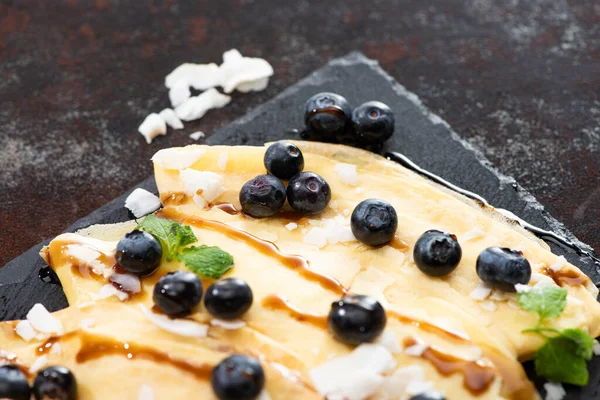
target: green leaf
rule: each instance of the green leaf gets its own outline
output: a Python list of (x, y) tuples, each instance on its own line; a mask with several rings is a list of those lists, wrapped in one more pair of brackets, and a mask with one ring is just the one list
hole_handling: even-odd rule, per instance
[(571, 384), (581, 386), (587, 385), (589, 376), (585, 359), (579, 355), (578, 345), (569, 337), (561, 335), (560, 336), (549, 338), (545, 344), (536, 352), (534, 361), (537, 374), (551, 381)]
[(183, 249), (179, 257), (179, 258), (192, 272), (215, 279), (219, 278), (233, 266), (233, 258), (230, 254), (215, 246), (208, 246), (202, 245), (200, 246), (194, 246)]
[(567, 303), (566, 299), (567, 295), (567, 290), (563, 288), (549, 286), (540, 288), (532, 289), (526, 292), (519, 293), (518, 298), (521, 307), (529, 311), (537, 313), (541, 319), (552, 318), (558, 317), (563, 311)]
[(561, 336), (568, 339), (572, 341), (575, 347), (575, 354), (587, 360), (591, 360), (593, 353), (593, 347), (594, 339), (586, 332), (580, 329), (566, 329), (561, 332)]
[(159, 240), (168, 261), (175, 259), (181, 247), (198, 241), (196, 237), (189, 226), (184, 226), (172, 220), (157, 217), (153, 215), (148, 215), (137, 227), (153, 235)]

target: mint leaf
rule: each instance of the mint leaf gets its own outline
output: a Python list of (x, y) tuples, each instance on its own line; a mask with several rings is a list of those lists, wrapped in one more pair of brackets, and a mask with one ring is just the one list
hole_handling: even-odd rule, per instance
[(593, 353), (593, 345), (594, 341), (592, 337), (586, 332), (580, 329), (566, 329), (561, 332), (561, 336), (568, 339), (572, 342), (575, 347), (575, 354), (587, 360), (591, 360)]
[(532, 289), (526, 292), (519, 293), (518, 298), (521, 307), (529, 311), (537, 313), (541, 319), (554, 318), (560, 315), (566, 306), (567, 289), (556, 287), (544, 287), (540, 288)]
[(534, 360), (537, 374), (554, 382), (558, 382), (567, 383), (580, 386), (585, 386), (588, 382), (588, 372), (586, 363), (584, 358), (580, 356), (581, 352), (578, 344), (571, 339), (571, 335), (566, 336), (560, 335), (560, 336), (549, 338), (545, 344), (536, 352)]
[(179, 258), (192, 272), (215, 279), (219, 278), (233, 266), (233, 258), (230, 254), (215, 246), (210, 246), (202, 245), (200, 246), (194, 246), (183, 249), (179, 257)]
[(189, 226), (184, 226), (172, 220), (157, 217), (153, 215), (148, 215), (137, 227), (155, 236), (160, 242), (168, 262), (176, 258), (180, 248), (188, 244), (195, 243), (197, 239)]

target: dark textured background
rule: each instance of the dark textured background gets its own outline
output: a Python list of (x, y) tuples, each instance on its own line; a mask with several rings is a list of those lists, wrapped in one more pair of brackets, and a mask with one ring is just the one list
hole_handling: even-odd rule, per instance
[[(483, 152), (503, 173), (513, 176), (584, 242), (600, 249), (599, 223), (600, 199), (600, 4), (595, 0), (563, 0), (331, 1), (224, 0), (183, 2), (84, 0), (0, 1), (0, 265), (112, 199), (151, 173), (150, 156), (160, 148), (191, 143), (187, 134), (200, 129), (208, 133), (269, 98), (334, 57), (356, 49), (377, 60), (394, 77), (422, 99), (431, 110), (446, 119), (458, 133)], [(268, 90), (255, 94), (236, 94), (228, 108), (212, 111), (204, 118), (147, 145), (136, 129), (147, 113), (156, 112), (169, 105), (163, 77), (181, 62), (219, 62), (222, 52), (236, 46), (243, 54), (266, 57), (276, 70)]]

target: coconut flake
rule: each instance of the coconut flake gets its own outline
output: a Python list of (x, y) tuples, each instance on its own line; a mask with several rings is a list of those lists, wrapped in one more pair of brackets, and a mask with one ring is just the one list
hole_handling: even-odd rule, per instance
[(190, 91), (188, 82), (184, 79), (180, 79), (170, 88), (169, 93), (169, 97), (172, 107), (176, 107), (186, 101), (191, 95), (191, 91)]
[(157, 113), (152, 113), (147, 116), (139, 127), (138, 132), (142, 134), (145, 138), (148, 144), (152, 142), (154, 138), (160, 135), (165, 135), (167, 131), (166, 124), (165, 120)]
[(199, 95), (191, 97), (175, 108), (175, 112), (180, 119), (184, 121), (193, 121), (202, 118), (208, 110), (212, 109), (221, 108), (228, 104), (231, 100), (231, 97), (220, 93), (216, 89), (212, 88), (207, 90)]
[(441, 393), (434, 391), (432, 382), (425, 381), (425, 372), (422, 366), (412, 365), (397, 370), (391, 375), (385, 378), (378, 392), (379, 396), (378, 399), (402, 399), (421, 394), (431, 395), (433, 399), (442, 399)]
[(320, 248), (324, 247), (327, 243), (327, 236), (326, 232), (323, 228), (317, 227), (312, 227), (303, 238), (303, 241), (305, 244), (314, 245)]
[(163, 149), (154, 154), (152, 161), (163, 169), (184, 169), (190, 167), (200, 159), (205, 153), (207, 149), (197, 146), (199, 147), (185, 148), (175, 148)]
[(95, 323), (95, 320), (91, 318), (87, 319), (84, 319), (79, 321), (78, 326), (81, 328), (88, 328), (92, 327)]
[(47, 355), (43, 355), (39, 357), (30, 365), (29, 372), (31, 374), (37, 373), (36, 372), (42, 368), (48, 363), (48, 359)]
[(393, 354), (397, 354), (402, 352), (402, 347), (400, 346), (398, 338), (394, 331), (390, 329), (386, 329), (381, 335), (375, 342), (375, 343), (385, 347), (389, 352)]
[(26, 320), (22, 320), (16, 325), (15, 330), (16, 334), (18, 335), (26, 341), (28, 342), (35, 338), (36, 337), (36, 333), (33, 327), (30, 322)]
[(600, 290), (590, 279), (586, 284), (586, 288), (593, 298), (597, 298), (600, 291)]
[(220, 68), (216, 63), (204, 64), (184, 63), (176, 68), (169, 74), (165, 77), (165, 86), (170, 89), (181, 82), (183, 82), (197, 90), (204, 90), (216, 87), (220, 84), (221, 78)]
[(12, 352), (7, 351), (2, 349), (0, 349), (0, 359), (11, 361), (17, 358), (17, 354)]
[(144, 189), (140, 188), (136, 188), (125, 200), (125, 207), (131, 211), (136, 218), (139, 218), (155, 211), (161, 206), (161, 201), (157, 196), (150, 192)]
[(185, 128), (184, 127), (184, 126), (180, 119), (178, 118), (173, 109), (168, 108), (164, 108), (159, 114), (165, 121), (167, 125), (176, 130)]
[(189, 196), (193, 196), (194, 201), (201, 207), (205, 207), (209, 203), (213, 201), (226, 191), (222, 184), (222, 176), (213, 172), (205, 171), (198, 171), (191, 169), (185, 169), (180, 171), (180, 178), (184, 184), (184, 193)]
[(62, 351), (61, 346), (59, 342), (54, 342), (56, 343), (52, 344), (50, 351), (50, 354), (55, 355), (60, 355)]
[(348, 184), (352, 186), (358, 186), (358, 178), (357, 169), (356, 165), (344, 163), (338, 163), (334, 166), (334, 170), (338, 175), (343, 182)]
[(411, 356), (416, 357), (420, 357), (427, 349), (429, 347), (421, 343), (417, 343), (415, 344), (405, 348), (404, 351), (405, 354)]
[(465, 232), (461, 237), (461, 241), (467, 241), (479, 238), (485, 236), (485, 232), (480, 228), (479, 227), (475, 227), (469, 231)]
[(559, 383), (547, 382), (543, 386), (546, 391), (546, 395), (545, 400), (562, 400), (566, 396), (566, 392), (563, 386)]
[(239, 329), (245, 326), (246, 322), (242, 320), (236, 320), (230, 321), (218, 319), (214, 318), (216, 319), (211, 319), (210, 324), (213, 326), (217, 326), (227, 330), (234, 330)]
[(243, 93), (256, 92), (266, 89), (269, 83), (269, 77), (266, 78), (258, 79), (254, 81), (240, 83), (236, 88), (236, 90)]
[(155, 399), (153, 390), (149, 385), (143, 384), (142, 384), (139, 391), (138, 396), (138, 400), (153, 400)]
[(553, 264), (548, 267), (550, 269), (555, 272), (558, 272), (563, 266), (567, 264), (567, 261), (565, 257), (561, 255), (562, 256), (558, 256)]
[(111, 284), (106, 284), (100, 288), (99, 293), (96, 295), (92, 294), (92, 297), (96, 300), (105, 299), (113, 296), (117, 297), (121, 301), (126, 301), (129, 297), (127, 293), (121, 291), (116, 288)]
[(139, 307), (143, 314), (154, 324), (158, 327), (166, 331), (183, 336), (192, 337), (207, 337), (208, 325), (202, 324), (191, 320), (181, 319), (172, 319), (164, 315), (156, 314), (146, 308), (144, 305), (140, 304)]
[(218, 159), (218, 167), (221, 171), (225, 171), (228, 161), (228, 153), (226, 152), (221, 152)]
[(120, 285), (122, 290), (129, 293), (139, 293), (141, 290), (141, 284), (140, 280), (137, 276), (130, 274), (121, 274), (113, 272), (110, 278), (110, 282)]
[(593, 342), (593, 354), (596, 356), (600, 356), (600, 343), (596, 338)]
[(552, 278), (544, 274), (538, 273), (532, 273), (530, 280), (530, 282), (535, 284), (534, 287), (555, 286), (556, 286)]
[(192, 139), (197, 141), (198, 140), (205, 137), (205, 133), (201, 131), (197, 131), (192, 133), (188, 136)]
[(469, 297), (474, 300), (479, 301), (485, 300), (492, 292), (492, 288), (487, 285), (483, 282), (480, 282), (476, 288), (470, 293)]
[(319, 393), (329, 399), (333, 398), (344, 399), (361, 400), (373, 395), (384, 379), (379, 375), (395, 367), (395, 361), (391, 353), (384, 347), (378, 344), (364, 343), (355, 348), (350, 354), (334, 359), (309, 371), (312, 382)]
[(271, 400), (271, 398), (267, 391), (265, 390), (263, 390), (259, 395), (256, 400)]
[(46, 308), (41, 304), (37, 302), (27, 314), (26, 318), (29, 322), (37, 331), (45, 333), (53, 333), (59, 335), (59, 336), (64, 334), (64, 329), (61, 321), (50, 314)]
[(479, 304), (482, 309), (492, 312), (497, 310), (497, 306), (495, 302), (490, 300), (484, 300), (486, 301), (481, 301)]
[(525, 284), (515, 284), (515, 289), (517, 293), (526, 293), (530, 292), (533, 288)]
[(291, 222), (287, 224), (284, 227), (290, 231), (297, 229), (298, 225), (298, 224), (294, 222)]
[(221, 85), (225, 93), (231, 93), (242, 84), (242, 91), (246, 92), (250, 90), (263, 90), (266, 86), (265, 78), (272, 76), (274, 72), (272, 66), (266, 60), (259, 58), (243, 57), (237, 50), (233, 49), (223, 53), (223, 63), (220, 67), (221, 79)]

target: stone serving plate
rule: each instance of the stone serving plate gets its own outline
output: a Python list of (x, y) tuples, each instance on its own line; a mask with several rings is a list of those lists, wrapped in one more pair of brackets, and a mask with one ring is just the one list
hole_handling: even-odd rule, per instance
[[(547, 213), (534, 197), (516, 183), (513, 178), (502, 175), (477, 151), (459, 137), (445, 121), (425, 108), (415, 94), (409, 92), (381, 69), (377, 63), (358, 53), (351, 53), (345, 57), (334, 60), (266, 103), (252, 110), (245, 116), (220, 129), (208, 138), (206, 143), (212, 145), (221, 144), (234, 145), (238, 144), (261, 145), (265, 142), (286, 138), (299, 138), (292, 130), (303, 126), (302, 105), (306, 99), (317, 92), (331, 91), (343, 94), (354, 106), (371, 99), (385, 102), (394, 110), (396, 118), (396, 132), (383, 151), (400, 151), (422, 167), (465, 189), (478, 193), (495, 206), (507, 209), (534, 225), (553, 231), (585, 247), (559, 222)], [(21, 319), (35, 303), (42, 302), (51, 312), (68, 306), (60, 285), (43, 283), (38, 277), (38, 271), (46, 265), (37, 253), (46, 241), (35, 246), (0, 269), (0, 320)], [(67, 228), (69, 232), (94, 224), (121, 222), (132, 218), (122, 204), (132, 189)], [(600, 399), (600, 358), (594, 358), (589, 364), (590, 384), (584, 388), (567, 386), (567, 399)], [(596, 282), (600, 281), (600, 274), (593, 261), (555, 243), (549, 242), (554, 253), (564, 255), (569, 261), (580, 268)], [(136, 185), (157, 193), (153, 176)], [(540, 390), (544, 381), (536, 378), (530, 362), (525, 366)]]

